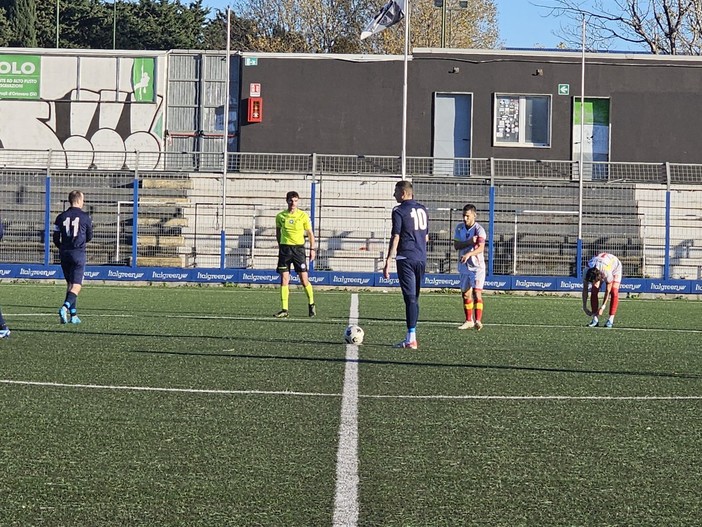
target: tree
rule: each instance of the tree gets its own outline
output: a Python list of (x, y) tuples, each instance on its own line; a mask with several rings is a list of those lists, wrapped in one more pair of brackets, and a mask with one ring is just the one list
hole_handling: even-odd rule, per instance
[(11, 35), (11, 28), (9, 20), (7, 18), (6, 14), (5, 9), (0, 7), (0, 47), (8, 47)]
[[(497, 24), (497, 11), (494, 0), (467, 0), (467, 7), (460, 7), (458, 1), (442, 0), (447, 1), (446, 10), (446, 22), (445, 43), (447, 48), (495, 48), (499, 43)], [(423, 2), (409, 2), (412, 10), (410, 18), (411, 27), (410, 36), (410, 47), (441, 47), (442, 19), (442, 9), (429, 0)], [(404, 43), (404, 33), (400, 31), (384, 31), (381, 35), (384, 39), (383, 49), (391, 53), (403, 53)]]
[(37, 43), (36, 32), (37, 21), (35, 0), (1, 0), (0, 7), (4, 8), (6, 14), (9, 22), (11, 34), (8, 41), (9, 46), (18, 47), (36, 47)]
[(675, 54), (702, 55), (702, 0), (611, 0), (605, 4), (602, 0), (556, 0), (539, 6), (550, 10), (550, 16), (565, 16), (577, 24), (577, 30), (570, 28), (562, 28), (564, 37), (568, 43), (580, 45), (580, 22), (584, 15), (587, 25), (587, 47), (591, 49), (605, 49), (622, 42), (636, 46), (655, 54)]
[[(255, 51), (253, 46), (251, 37), (254, 33), (255, 28), (251, 21), (237, 16), (232, 10), (230, 20), (230, 46), (233, 51)], [(203, 45), (204, 49), (215, 50), (221, 50), (226, 49), (226, 39), (227, 15), (226, 11), (217, 10), (215, 17), (206, 23), (204, 30)]]
[[(238, 10), (255, 25), (255, 31), (252, 42), (257, 51), (331, 53), (399, 53), (403, 50), (404, 32), (398, 27), (361, 42), (359, 37), (362, 30), (386, 0), (242, 0)], [(448, 13), (450, 18), (447, 25), (447, 42), (454, 47), (495, 47), (499, 41), (496, 26), (496, 9), (494, 0), (467, 0), (468, 8), (459, 10), (458, 3)], [(431, 0), (420, 2), (411, 2), (411, 46), (439, 46), (441, 29), (441, 9), (435, 7)]]

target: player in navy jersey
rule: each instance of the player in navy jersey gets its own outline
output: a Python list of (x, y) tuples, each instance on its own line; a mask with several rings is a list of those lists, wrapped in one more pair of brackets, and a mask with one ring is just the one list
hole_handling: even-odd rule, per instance
[(394, 196), (399, 205), (393, 208), (392, 215), (392, 227), (389, 248), (383, 271), (384, 278), (389, 278), (389, 269), (391, 258), (395, 256), (398, 277), (406, 309), (406, 316), (407, 334), (405, 340), (395, 345), (395, 347), (417, 349), (416, 327), (419, 315), (419, 297), (426, 266), (426, 250), (429, 228), (428, 216), (426, 207), (413, 199), (413, 188), (411, 182), (404, 180), (396, 183), (394, 192)]
[(78, 325), (81, 321), (77, 314), (77, 297), (81, 290), (87, 257), (86, 252), (86, 246), (93, 236), (93, 227), (91, 217), (82, 210), (84, 202), (84, 194), (78, 190), (74, 190), (69, 193), (70, 208), (58, 215), (54, 223), (53, 234), (53, 242), (59, 249), (61, 265), (67, 285), (67, 290), (64, 303), (59, 310), (60, 323), (65, 324), (70, 323)]
[[(7, 326), (6, 322), (0, 309), (0, 339), (4, 338), (9, 337), (11, 332)], [(0, 241), (3, 237), (4, 233), (4, 228), (2, 223), (0, 220)]]

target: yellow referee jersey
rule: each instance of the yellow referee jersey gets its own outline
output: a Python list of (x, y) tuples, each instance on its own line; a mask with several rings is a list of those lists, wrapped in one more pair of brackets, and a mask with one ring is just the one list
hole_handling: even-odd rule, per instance
[(280, 238), (279, 243), (283, 245), (293, 245), (302, 246), (305, 242), (305, 232), (312, 229), (310, 219), (307, 213), (299, 209), (291, 213), (286, 209), (277, 214), (276, 219), (276, 228), (280, 230)]

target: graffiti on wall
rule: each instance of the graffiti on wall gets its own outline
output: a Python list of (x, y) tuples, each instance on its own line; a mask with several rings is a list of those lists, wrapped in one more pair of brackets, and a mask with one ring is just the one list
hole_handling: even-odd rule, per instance
[[(74, 169), (89, 168), (106, 169), (137, 168), (155, 168), (160, 162), (163, 140), (164, 118), (163, 95), (159, 93), (156, 75), (158, 59), (151, 57), (80, 57), (46, 56), (41, 57), (24, 55), (0, 55), (0, 84), (9, 88), (0, 88), (0, 148), (13, 151), (32, 150), (51, 151), (51, 164), (56, 168), (58, 157), (66, 167)], [(45, 161), (35, 154), (28, 157), (33, 166), (41, 166)], [(31, 86), (40, 86), (36, 97), (37, 90), (31, 91)]]

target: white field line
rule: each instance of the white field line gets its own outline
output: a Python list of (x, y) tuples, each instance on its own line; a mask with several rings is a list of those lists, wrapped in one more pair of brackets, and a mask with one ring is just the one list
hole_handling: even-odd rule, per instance
[[(341, 415), (337, 456), (335, 499), (333, 522), (333, 527), (355, 527), (358, 522), (359, 511), (358, 498), (358, 487), (359, 483), (358, 464), (358, 357), (358, 345), (347, 344), (346, 349), (346, 360), (341, 409)], [(348, 324), (357, 324), (359, 315), (359, 303), (358, 294), (352, 294)]]
[[(266, 390), (237, 390), (182, 388), (174, 388), (138, 386), (83, 384), (17, 380), (7, 379), (0, 379), (0, 384), (29, 386), (124, 391), (224, 395), (261, 395), (311, 397), (343, 397), (344, 394), (336, 393), (284, 391)], [(435, 400), (481, 400), (548, 401), (673, 401), (702, 400), (702, 395), (684, 396), (606, 396), (532, 395), (515, 395), (511, 396), (495, 395), (414, 395), (398, 394), (394, 395), (372, 394), (358, 395), (358, 399)]]

